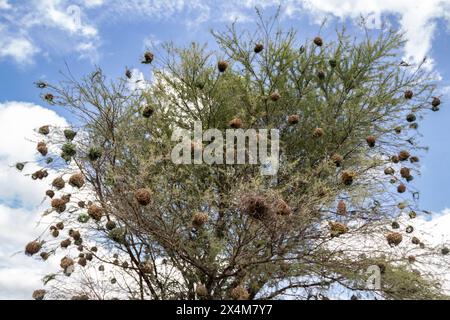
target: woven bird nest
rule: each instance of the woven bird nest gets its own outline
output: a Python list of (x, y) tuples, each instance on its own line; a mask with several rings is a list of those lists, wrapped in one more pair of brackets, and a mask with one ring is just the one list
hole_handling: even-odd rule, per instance
[(42, 169), (37, 171), (32, 174), (32, 179), (35, 180), (37, 179), (41, 180), (47, 177), (48, 176), (48, 172), (46, 170), (42, 170)]
[(219, 72), (225, 72), (228, 67), (228, 63), (229, 62), (223, 60), (219, 61), (217, 65)]
[(336, 167), (340, 167), (343, 161), (343, 157), (339, 154), (333, 154), (331, 157), (331, 159), (336, 166)]
[(25, 254), (31, 256), (37, 253), (41, 250), (42, 246), (40, 242), (36, 241), (32, 241), (27, 244), (25, 248)]
[(152, 63), (152, 62), (154, 59), (154, 54), (152, 52), (148, 51), (144, 53), (144, 60), (141, 62), (144, 64), (148, 64)]
[(263, 44), (259, 43), (254, 46), (254, 51), (255, 53), (259, 53), (263, 51), (264, 47)]
[(410, 157), (410, 153), (408, 151), (404, 150), (400, 151), (398, 155), (398, 159), (401, 161), (405, 161)]
[(39, 290), (35, 290), (32, 295), (32, 298), (35, 300), (43, 300), (46, 294), (46, 290), (40, 289)]
[(68, 257), (63, 257), (60, 262), (60, 267), (65, 270), (69, 267), (74, 265), (74, 263), (73, 259), (72, 259)]
[(390, 246), (396, 246), (400, 244), (402, 242), (403, 238), (401, 234), (397, 232), (391, 232), (393, 233), (389, 233), (386, 237), (387, 241)]
[(37, 150), (42, 156), (46, 156), (48, 152), (48, 148), (45, 142), (39, 142), (37, 145)]
[(198, 297), (205, 297), (209, 294), (208, 293), (206, 286), (203, 284), (197, 284), (196, 289), (196, 293)]
[(370, 148), (371, 146), (371, 148), (375, 146), (376, 141), (376, 137), (372, 135), (371, 135), (367, 137), (366, 140), (367, 143)]
[(288, 118), (288, 124), (293, 125), (298, 123), (300, 119), (300, 116), (296, 114), (292, 114), (294, 115), (289, 115)]
[(207, 213), (203, 212), (196, 212), (192, 217), (192, 218), (191, 222), (193, 227), (197, 228), (201, 228), (208, 220), (209, 219), (209, 215)]
[(58, 190), (60, 190), (64, 188), (65, 186), (65, 182), (63, 178), (62, 177), (58, 177), (54, 179), (52, 183), (52, 186)]
[(81, 188), (85, 183), (84, 177), (82, 173), (78, 173), (72, 175), (69, 180), (69, 183), (72, 187)]
[(275, 91), (271, 93), (269, 97), (270, 97), (270, 100), (274, 102), (278, 101), (281, 97), (280, 93), (277, 91)]
[(395, 171), (392, 167), (389, 167), (384, 169), (384, 173), (387, 175), (392, 175), (396, 172)]
[(50, 129), (48, 125), (47, 125), (40, 127), (38, 130), (39, 134), (46, 135), (48, 135), (50, 133)]
[(275, 204), (274, 209), (275, 213), (278, 215), (284, 216), (288, 216), (292, 214), (292, 209), (284, 200), (280, 199), (278, 199)]
[(323, 39), (320, 37), (318, 36), (314, 38), (313, 41), (315, 45), (319, 46), (319, 47), (323, 45)]
[(402, 182), (397, 188), (397, 192), (400, 193), (404, 193), (406, 191), (406, 187)]
[(318, 138), (323, 136), (324, 134), (324, 129), (320, 128), (315, 128), (313, 132), (313, 137)]
[(53, 199), (52, 198), (51, 205), (54, 210), (55, 209), (56, 212), (61, 213), (65, 211), (66, 209), (66, 204), (67, 202), (65, 200), (57, 198)]
[(410, 171), (410, 169), (405, 167), (403, 167), (400, 169), (400, 173), (403, 178), (407, 178), (411, 176)]
[(135, 191), (135, 198), (140, 205), (145, 206), (151, 203), (151, 195), (150, 193), (147, 189), (143, 188), (142, 188)]
[(356, 177), (356, 173), (354, 171), (346, 170), (347, 171), (343, 171), (341, 175), (341, 180), (344, 184), (345, 185), (350, 185), (352, 184), (355, 177)]
[(78, 260), (78, 264), (83, 267), (85, 267), (87, 264), (87, 259), (84, 257), (80, 257)]
[(65, 248), (64, 249), (69, 247), (72, 243), (70, 239), (66, 239), (62, 241), (61, 242), (60, 244), (61, 248)]
[(404, 98), (407, 99), (412, 99), (413, 95), (413, 91), (411, 90), (406, 90), (404, 93)]
[(81, 237), (81, 235), (79, 231), (71, 229), (70, 231), (69, 229), (69, 236), (71, 237), (75, 240), (79, 240)]
[(95, 204), (93, 204), (89, 206), (88, 211), (88, 215), (92, 218), (97, 221), (100, 221), (103, 215), (103, 209), (97, 205)]
[(145, 106), (143, 110), (142, 111), (142, 116), (145, 118), (149, 118), (153, 115), (154, 111), (152, 107), (148, 106)]
[(53, 198), (55, 196), (55, 192), (52, 190), (47, 190), (45, 194), (50, 198)]
[(248, 291), (242, 286), (238, 286), (234, 288), (231, 291), (230, 295), (232, 299), (237, 300), (248, 300), (250, 295)]
[(347, 213), (346, 203), (342, 200), (341, 199), (338, 203), (337, 208), (337, 214), (342, 215), (346, 215)]
[(330, 233), (332, 237), (335, 237), (346, 233), (350, 230), (349, 229), (345, 224), (338, 222), (331, 222), (329, 223)]
[(116, 228), (116, 223), (114, 221), (110, 220), (105, 224), (105, 228), (108, 230), (112, 230)]
[(411, 113), (407, 115), (406, 118), (407, 122), (412, 122), (416, 121), (416, 115), (412, 113)]
[(267, 202), (266, 198), (262, 196), (258, 195), (246, 195), (241, 198), (240, 203), (240, 209), (243, 213), (260, 220), (268, 218), (271, 214), (270, 206)]
[(237, 118), (232, 119), (229, 123), (229, 126), (234, 129), (239, 129), (243, 127), (243, 123), (241, 119)]

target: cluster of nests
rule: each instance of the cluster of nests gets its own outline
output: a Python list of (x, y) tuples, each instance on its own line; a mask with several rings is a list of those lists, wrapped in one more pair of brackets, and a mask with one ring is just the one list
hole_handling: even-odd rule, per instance
[(67, 206), (67, 202), (68, 204), (70, 201), (71, 195), (69, 194), (65, 194), (67, 195), (64, 195), (60, 198), (53, 198), (51, 202), (51, 207), (58, 213), (62, 213), (66, 210)]
[(264, 220), (271, 219), (276, 216), (288, 216), (293, 213), (293, 209), (283, 200), (279, 198), (277, 199), (270, 199), (264, 196), (256, 194), (248, 194), (243, 196), (240, 200), (239, 208), (244, 214), (248, 215), (253, 218), (259, 220)]

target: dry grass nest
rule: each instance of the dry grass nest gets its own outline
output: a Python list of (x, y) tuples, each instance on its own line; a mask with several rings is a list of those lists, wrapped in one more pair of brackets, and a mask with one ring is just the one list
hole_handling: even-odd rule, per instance
[(407, 178), (411, 176), (410, 171), (410, 169), (405, 167), (403, 167), (400, 169), (400, 173), (403, 178)]
[(288, 118), (288, 124), (293, 125), (298, 123), (300, 119), (300, 116), (296, 114), (292, 114), (294, 115), (289, 115)]
[(410, 153), (408, 151), (404, 150), (400, 151), (398, 155), (398, 159), (401, 161), (405, 161), (410, 157)]
[(248, 291), (242, 286), (238, 286), (234, 288), (231, 291), (230, 295), (232, 299), (237, 300), (248, 300), (250, 295)]
[(141, 62), (144, 64), (148, 64), (152, 63), (152, 62), (154, 59), (154, 54), (152, 52), (148, 51), (144, 53), (144, 60)]
[(262, 220), (267, 218), (272, 214), (271, 209), (269, 204), (266, 198), (262, 196), (258, 195), (244, 195), (240, 200), (240, 205), (239, 205), (241, 212), (250, 216), (256, 219)]
[(69, 267), (74, 265), (74, 263), (73, 259), (72, 259), (68, 257), (63, 257), (60, 262), (60, 267), (65, 270), (66, 269)]
[(407, 99), (411, 99), (413, 96), (413, 91), (411, 90), (406, 90), (404, 93), (404, 98)]
[(313, 137), (318, 138), (323, 136), (324, 134), (324, 129), (319, 127), (320, 128), (315, 128), (313, 132)]
[(88, 211), (88, 215), (92, 218), (97, 221), (100, 221), (103, 215), (103, 209), (99, 206), (95, 204), (93, 204), (89, 206)]
[(254, 52), (257, 53), (258, 53), (262, 52), (264, 48), (263, 44), (259, 43), (255, 44), (254, 48)]
[(65, 211), (66, 209), (66, 203), (67, 203), (64, 199), (56, 198), (54, 199), (52, 199), (51, 204), (52, 207), (56, 212), (61, 213)]
[(204, 297), (208, 295), (208, 292), (206, 286), (203, 284), (197, 284), (196, 288), (196, 292), (197, 296), (202, 297)]
[(280, 93), (277, 91), (275, 91), (271, 93), (269, 97), (270, 97), (270, 100), (274, 102), (278, 101), (281, 97)]
[(320, 37), (318, 36), (314, 38), (313, 41), (314, 44), (320, 47), (321, 46), (323, 45), (323, 39)]
[(232, 119), (229, 123), (229, 126), (234, 129), (239, 129), (243, 127), (243, 123), (241, 119), (237, 118)]
[(209, 215), (207, 213), (203, 212), (196, 212), (192, 217), (191, 222), (193, 227), (197, 228), (201, 228), (208, 220), (209, 219)]
[(25, 254), (31, 256), (37, 253), (41, 250), (42, 246), (43, 245), (39, 242), (37, 241), (32, 241), (28, 243), (25, 248)]
[(331, 157), (332, 162), (337, 166), (335, 167), (340, 167), (343, 161), (343, 157), (339, 154), (333, 154)]
[(48, 152), (48, 148), (45, 142), (39, 142), (37, 145), (37, 150), (42, 156), (46, 156)]
[(375, 147), (376, 141), (376, 137), (372, 135), (369, 135), (366, 139), (366, 141), (369, 147)]
[(66, 239), (62, 241), (61, 242), (60, 244), (61, 248), (65, 248), (64, 249), (69, 247), (72, 243), (70, 239)]
[(32, 298), (35, 300), (43, 300), (46, 294), (46, 290), (42, 289), (38, 289), (40, 290), (35, 290), (32, 295)]
[(403, 238), (401, 234), (397, 232), (392, 232), (388, 234), (387, 234), (386, 238), (389, 245), (392, 246), (396, 246), (400, 244), (402, 242)]
[(332, 237), (335, 237), (346, 233), (350, 230), (349, 229), (345, 224), (338, 222), (331, 222), (329, 223), (330, 233)]
[(338, 203), (337, 208), (337, 214), (342, 215), (346, 215), (347, 213), (346, 203), (342, 200), (341, 199)]
[(404, 193), (406, 191), (406, 187), (402, 182), (399, 186), (398, 184), (397, 191), (399, 193)]
[(59, 177), (55, 178), (52, 182), (52, 186), (58, 190), (60, 190), (64, 188), (65, 186), (65, 182), (63, 178), (62, 177)]
[(46, 126), (41, 126), (38, 130), (39, 134), (46, 135), (48, 135), (50, 133), (50, 129), (48, 125), (44, 125)]
[(135, 198), (140, 205), (145, 206), (151, 203), (151, 195), (150, 193), (147, 189), (143, 188), (142, 188), (135, 191)]
[(82, 173), (76, 173), (71, 176), (69, 180), (69, 183), (72, 187), (81, 188), (85, 183), (84, 177)]
[(345, 185), (350, 185), (352, 184), (354, 179), (356, 176), (356, 172), (349, 170), (345, 170), (347, 171), (343, 171), (341, 175), (341, 180), (344, 184)]
[(228, 67), (228, 63), (229, 62), (223, 60), (219, 61), (217, 65), (219, 72), (225, 72)]

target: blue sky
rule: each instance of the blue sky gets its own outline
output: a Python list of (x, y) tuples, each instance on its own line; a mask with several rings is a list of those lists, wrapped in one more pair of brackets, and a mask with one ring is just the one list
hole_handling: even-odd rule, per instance
[[(25, 221), (32, 221), (41, 207), (41, 197), (28, 194), (34, 190), (23, 180), (18, 180), (10, 171), (9, 164), (17, 159), (17, 152), (29, 147), (21, 133), (39, 126), (38, 120), (49, 121), (60, 124), (70, 120), (70, 115), (62, 110), (45, 105), (39, 97), (39, 92), (32, 83), (37, 80), (56, 81), (62, 78), (58, 71), (64, 70), (66, 62), (75, 76), (81, 76), (93, 70), (96, 65), (102, 67), (107, 75), (114, 78), (122, 75), (126, 67), (139, 69), (145, 78), (150, 78), (149, 68), (140, 64), (141, 55), (147, 47), (151, 48), (166, 40), (182, 46), (194, 41), (207, 42), (214, 47), (210, 29), (219, 29), (236, 19), (243, 27), (254, 28), (256, 16), (254, 8), (258, 7), (264, 15), (268, 16), (274, 13), (280, 3), (274, 0), (221, 1), (145, 0), (80, 0), (76, 1), (56, 0), (0, 0), (0, 133), (2, 126), (14, 124), (10, 131), (4, 131), (0, 137), (0, 237), (1, 243), (9, 242), (10, 246), (0, 247), (0, 298), (8, 296), (26, 297), (28, 285), (23, 290), (1, 289), (13, 285), (5, 278), (13, 279), (21, 260), (14, 262), (8, 261), (12, 251), (22, 247), (26, 237), (9, 235), (5, 236), (5, 230), (10, 229), (15, 214)], [(281, 6), (281, 22), (287, 27), (295, 27), (298, 31), (300, 40), (309, 39), (315, 36), (323, 19), (327, 19), (326, 27), (322, 32), (323, 38), (332, 37), (337, 24), (346, 24), (350, 32), (357, 31), (356, 20), (362, 15), (375, 19), (374, 30), (380, 21), (389, 23), (403, 30), (408, 41), (403, 52), (403, 58), (411, 62), (420, 61), (426, 54), (429, 58), (428, 66), (440, 79), (440, 91), (442, 95), (443, 105), (439, 113), (430, 114), (420, 124), (420, 131), (423, 135), (423, 144), (429, 147), (429, 151), (421, 157), (422, 177), (416, 177), (415, 182), (421, 193), (421, 204), (424, 209), (450, 216), (446, 208), (450, 208), (450, 102), (450, 62), (447, 55), (450, 50), (450, 0), (413, 1), (409, 0), (369, 1), (341, 0), (287, 0)], [(22, 232), (32, 234), (37, 231), (28, 225)], [(31, 275), (36, 282), (44, 268)], [(23, 116), (31, 118), (23, 122)]]

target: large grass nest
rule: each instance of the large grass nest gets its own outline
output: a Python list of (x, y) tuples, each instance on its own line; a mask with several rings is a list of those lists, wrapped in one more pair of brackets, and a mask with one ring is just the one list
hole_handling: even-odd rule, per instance
[(191, 222), (193, 227), (198, 229), (199, 228), (200, 228), (208, 221), (209, 217), (209, 216), (207, 213), (203, 212), (196, 212), (192, 217), (192, 218)]
[(150, 193), (147, 189), (143, 188), (142, 188), (135, 191), (135, 198), (140, 205), (145, 206), (151, 203), (151, 195)]
[(63, 199), (57, 198), (55, 198), (51, 200), (51, 205), (54, 210), (59, 213), (63, 213), (66, 209), (66, 204), (67, 202)]
[(342, 215), (346, 215), (347, 213), (346, 203), (342, 200), (341, 199), (338, 203), (337, 208), (337, 214)]
[(403, 238), (401, 234), (397, 232), (392, 232), (388, 234), (387, 234), (386, 238), (389, 245), (392, 246), (397, 246), (402, 242)]
[(238, 286), (234, 288), (231, 291), (230, 295), (232, 299), (237, 300), (248, 300), (250, 296), (249, 292), (242, 286)]
[(74, 265), (74, 260), (68, 257), (63, 257), (60, 262), (60, 267), (65, 270), (69, 267)]
[(58, 177), (56, 178), (52, 181), (52, 185), (55, 189), (60, 190), (64, 188), (65, 186), (65, 182), (63, 178), (62, 177)]
[(272, 212), (270, 205), (267, 199), (260, 195), (250, 194), (242, 197), (240, 201), (240, 205), (239, 205), (241, 212), (254, 218), (260, 220), (266, 219), (271, 216)]
[(39, 142), (37, 145), (37, 150), (42, 156), (46, 156), (48, 152), (48, 148), (45, 142)]
[(42, 246), (40, 242), (36, 241), (32, 241), (28, 243), (25, 248), (25, 254), (31, 256), (37, 253), (41, 250)]
[(72, 187), (81, 188), (85, 183), (84, 177), (82, 173), (76, 173), (71, 176), (69, 180), (69, 183)]
[(38, 130), (39, 134), (46, 135), (47, 135), (51, 132), (50, 131), (49, 125), (44, 125), (46, 126), (41, 126)]
[(332, 237), (336, 237), (344, 234), (348, 232), (349, 230), (349, 228), (344, 224), (340, 222), (331, 222), (329, 223), (330, 233)]
[(42, 289), (38, 289), (40, 290), (35, 290), (32, 295), (32, 298), (35, 300), (43, 300), (46, 294), (46, 290)]
[(343, 171), (341, 175), (341, 179), (344, 185), (350, 185), (353, 183), (355, 176), (356, 178), (356, 174), (355, 172), (350, 170), (345, 170), (347, 171)]
[(88, 215), (92, 218), (97, 221), (100, 221), (103, 215), (103, 209), (99, 206), (95, 204), (93, 204), (89, 206), (88, 211)]
[(203, 284), (197, 284), (196, 289), (196, 293), (198, 297), (205, 297), (209, 294), (208, 293), (206, 286)]
[(32, 178), (33, 180), (37, 180), (37, 179), (41, 180), (47, 177), (48, 176), (48, 172), (45, 170), (42, 169), (37, 171), (32, 174)]

